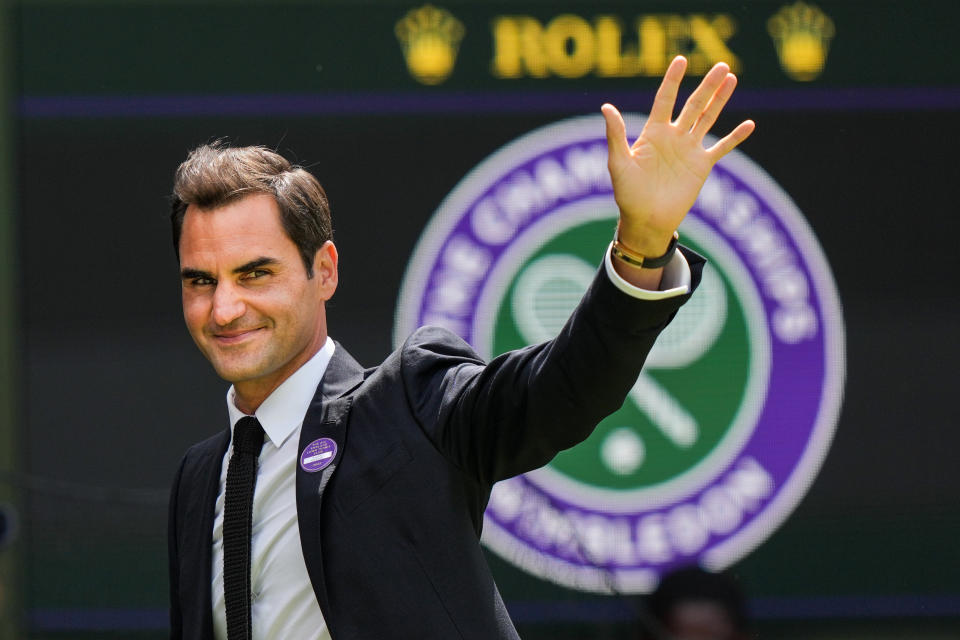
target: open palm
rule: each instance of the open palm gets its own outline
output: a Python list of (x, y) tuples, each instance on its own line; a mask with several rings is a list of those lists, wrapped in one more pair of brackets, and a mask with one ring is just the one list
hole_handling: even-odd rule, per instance
[(736, 78), (725, 63), (718, 63), (711, 69), (688, 99), (678, 117), (672, 120), (677, 94), (686, 66), (686, 60), (679, 55), (670, 65), (658, 90), (648, 119), (640, 135), (631, 146), (627, 140), (624, 122), (618, 110), (610, 104), (603, 105), (609, 152), (608, 165), (620, 214), (619, 238), (627, 246), (645, 255), (661, 255), (671, 236), (693, 204), (713, 165), (752, 133), (755, 127), (751, 120), (744, 121), (710, 148), (703, 148), (703, 139), (713, 125), (736, 86)]

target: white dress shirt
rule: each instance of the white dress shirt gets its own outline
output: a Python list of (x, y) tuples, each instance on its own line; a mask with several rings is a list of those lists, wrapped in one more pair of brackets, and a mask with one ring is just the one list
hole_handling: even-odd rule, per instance
[(640, 288), (631, 284), (617, 273), (612, 263), (612, 241), (605, 254), (604, 263), (606, 274), (617, 288), (623, 292), (633, 297), (648, 300), (660, 300), (686, 294), (690, 290), (691, 278), (691, 273), (686, 259), (680, 251), (676, 251), (669, 262), (664, 266), (661, 278), (660, 289), (655, 291)]
[[(251, 552), (251, 594), (252, 636), (255, 640), (280, 638), (329, 640), (330, 636), (310, 582), (303, 556), (297, 518), (295, 481), (300, 429), (307, 411), (334, 351), (334, 342), (329, 337), (320, 351), (279, 386), (258, 408), (255, 415), (264, 429), (266, 437), (259, 459), (253, 504)], [(232, 439), (223, 459), (213, 532), (212, 602), (215, 639), (227, 639), (223, 577), (223, 511), (227, 469), (233, 449)], [(654, 300), (683, 295), (689, 291), (691, 276), (687, 261), (678, 250), (664, 269), (659, 292), (634, 287), (615, 271), (608, 247), (604, 261), (606, 274), (618, 289), (636, 298)], [(227, 405), (231, 431), (244, 414), (234, 405), (235, 391), (232, 385), (227, 394)]]
[[(254, 414), (264, 429), (266, 437), (259, 459), (253, 504), (251, 551), (251, 594), (252, 638), (265, 640), (277, 638), (326, 640), (330, 637), (308, 575), (302, 551), (297, 518), (295, 481), (300, 429), (304, 418), (334, 351), (334, 342), (328, 337), (321, 350), (272, 392)], [(233, 450), (232, 441), (224, 456), (216, 505), (213, 534), (212, 601), (215, 638), (221, 640), (227, 639), (223, 577), (223, 511), (227, 468)], [(244, 415), (234, 404), (235, 392), (232, 386), (226, 395), (231, 430)]]

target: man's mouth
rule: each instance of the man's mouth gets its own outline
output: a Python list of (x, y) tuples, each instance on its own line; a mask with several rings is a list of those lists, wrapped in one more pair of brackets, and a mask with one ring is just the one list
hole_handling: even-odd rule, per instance
[(213, 336), (215, 342), (221, 345), (227, 346), (241, 343), (259, 332), (261, 328), (253, 328), (251, 329), (224, 331), (214, 333)]

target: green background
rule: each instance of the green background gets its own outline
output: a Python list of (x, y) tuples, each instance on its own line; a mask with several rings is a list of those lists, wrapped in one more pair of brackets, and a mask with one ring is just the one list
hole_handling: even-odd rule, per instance
[[(713, 347), (692, 365), (681, 369), (650, 369), (647, 373), (676, 399), (695, 419), (699, 427), (699, 437), (689, 448), (680, 448), (665, 436), (629, 398), (620, 410), (604, 419), (585, 442), (559, 454), (549, 465), (582, 482), (616, 490), (649, 487), (664, 482), (689, 469), (708, 455), (726, 434), (736, 412), (743, 400), (747, 379), (750, 351), (745, 318), (726, 275), (720, 275), (727, 297), (727, 315), (724, 326)], [(615, 227), (616, 219), (612, 218), (575, 226), (546, 240), (522, 264), (501, 298), (495, 324), (493, 353), (498, 354), (527, 345), (517, 325), (511, 306), (517, 282), (528, 265), (548, 254), (574, 255), (591, 267), (596, 257), (595, 248), (609, 242), (610, 230)], [(629, 425), (641, 436), (647, 453), (644, 463), (631, 473), (621, 475), (611, 471), (602, 463), (601, 446), (610, 431)], [(703, 248), (685, 237), (684, 243), (696, 251), (703, 252)]]

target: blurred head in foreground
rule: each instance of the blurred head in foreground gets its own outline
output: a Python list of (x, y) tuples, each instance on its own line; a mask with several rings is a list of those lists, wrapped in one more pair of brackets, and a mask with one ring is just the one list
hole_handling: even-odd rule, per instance
[(746, 600), (738, 584), (728, 573), (709, 573), (698, 567), (688, 567), (676, 571), (664, 577), (655, 591), (647, 597), (645, 602), (648, 613), (660, 625), (659, 636), (648, 631), (644, 638), (663, 640), (744, 640), (748, 638)]

